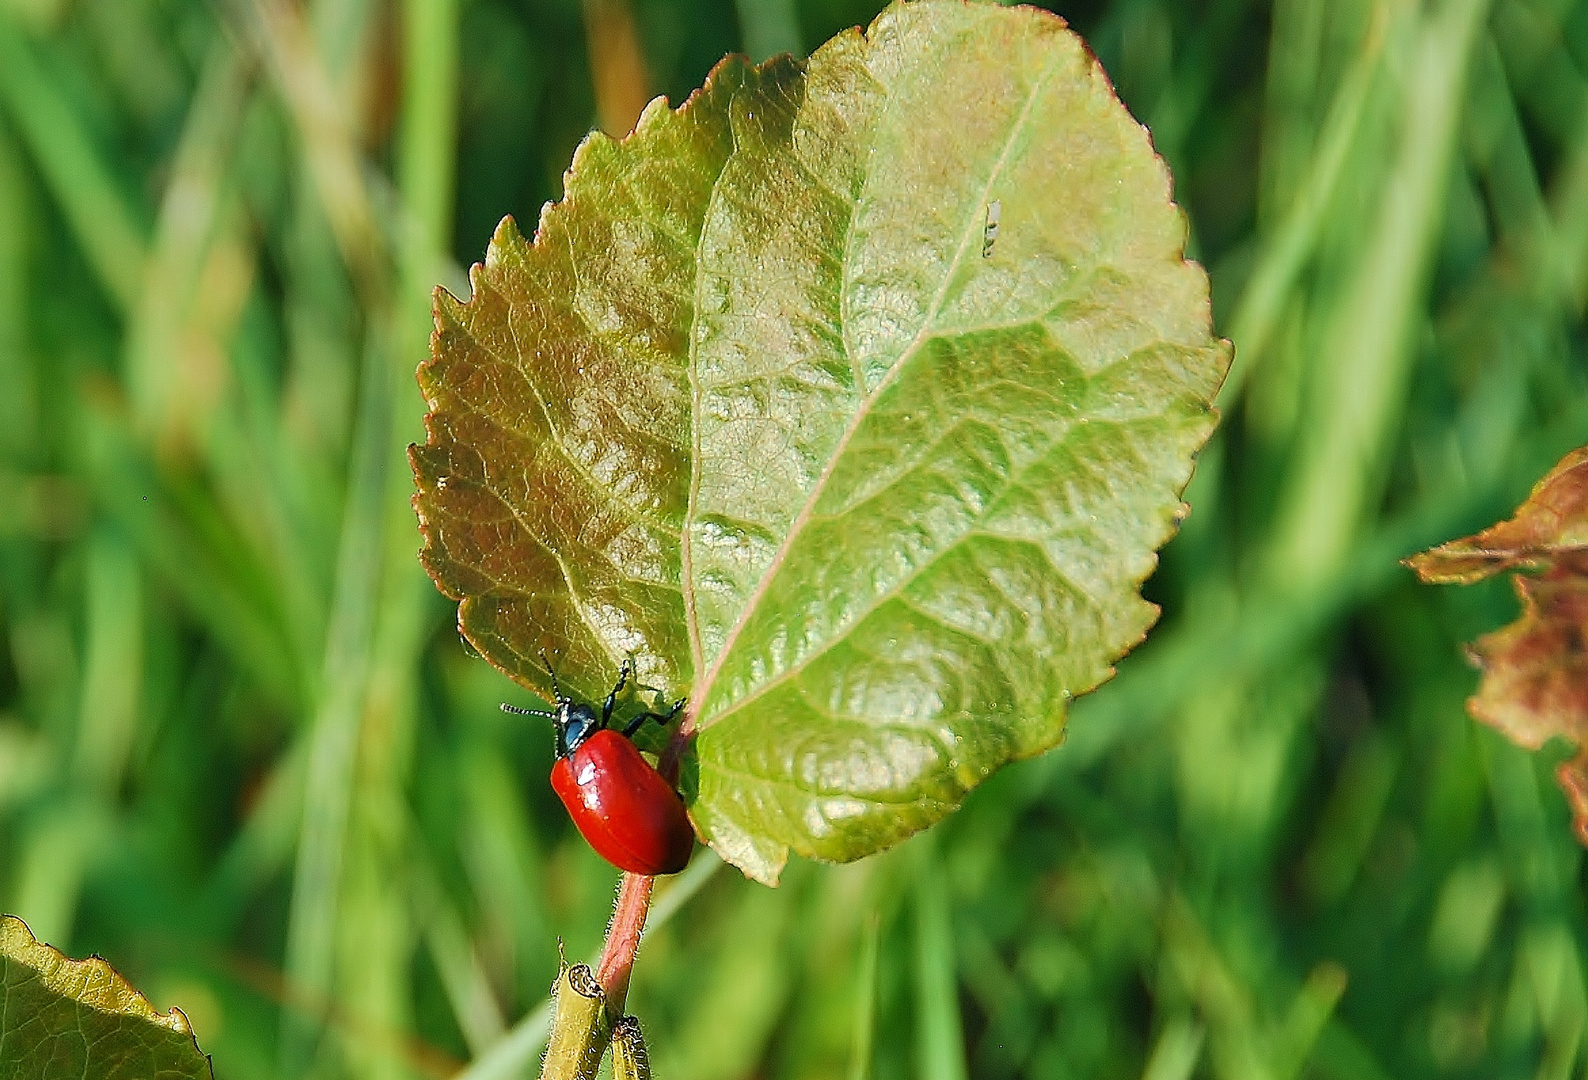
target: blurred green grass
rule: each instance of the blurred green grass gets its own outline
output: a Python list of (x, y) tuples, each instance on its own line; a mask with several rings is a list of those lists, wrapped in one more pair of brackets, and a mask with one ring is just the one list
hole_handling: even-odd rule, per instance
[[(1110, 685), (1078, 705), (1066, 747), (1000, 773), (934, 833), (853, 867), (794, 866), (776, 892), (701, 865), (670, 921), (647, 939), (631, 996), (663, 1078), (996, 1077), (1264, 1080), (1585, 1075), (1584, 870), (1549, 770), (1564, 748), (1528, 756), (1462, 715), (1473, 680), (1458, 645), (1515, 614), (1507, 588), (1421, 589), (1395, 560), (1504, 515), (1559, 455), (1588, 440), (1588, 4), (1569, 0), (1118, 0), (1057, 6), (1087, 38), (1173, 168), (1222, 329), (1239, 349), (1221, 427), (1187, 496), (1195, 510), (1149, 587), (1165, 621)], [(806, 49), (876, 12), (847, 0), (317, 0), (0, 0), (0, 792), (0, 904), (71, 955), (101, 952), (164, 1007), (187, 1009), (222, 1080), (285, 1077), (533, 1076), (538, 1013), (562, 944), (576, 958), (600, 942), (616, 875), (583, 845), (548, 790), (549, 735), (494, 708), (519, 693), (459, 645), (448, 608), (418, 570), (401, 447), (420, 430), (413, 369), (423, 354), (432, 284), (458, 289), (502, 213), (532, 224), (583, 134), (658, 91), (679, 102), (726, 50)]]

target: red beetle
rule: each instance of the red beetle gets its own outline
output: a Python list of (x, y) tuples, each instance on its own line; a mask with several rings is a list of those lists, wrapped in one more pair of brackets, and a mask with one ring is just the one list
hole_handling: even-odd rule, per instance
[(634, 719), (622, 733), (608, 727), (617, 698), (630, 674), (625, 660), (618, 681), (607, 698), (598, 717), (593, 706), (562, 695), (550, 666), (556, 705), (555, 711), (527, 710), (504, 704), (506, 712), (549, 717), (555, 726), (557, 757), (551, 776), (552, 784), (582, 835), (599, 854), (623, 871), (653, 876), (678, 873), (688, 863), (695, 837), (680, 796), (629, 740), (647, 719), (666, 724), (676, 716), (685, 702), (681, 698), (667, 715), (647, 711)]

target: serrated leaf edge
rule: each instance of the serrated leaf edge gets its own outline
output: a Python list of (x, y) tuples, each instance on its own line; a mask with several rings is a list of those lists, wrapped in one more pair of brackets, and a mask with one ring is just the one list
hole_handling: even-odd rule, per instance
[[(37, 940), (25, 922), (15, 915), (0, 915), (0, 955), (35, 971), (47, 989), (80, 1004), (106, 1014), (126, 1016), (146, 1021), (192, 1039), (194, 1051), (209, 1060), (197, 1043), (187, 1016), (176, 1006), (163, 1014), (103, 958), (93, 955), (83, 960), (72, 960), (53, 947)], [(96, 998), (108, 992), (117, 1003), (115, 1008), (106, 1008)]]

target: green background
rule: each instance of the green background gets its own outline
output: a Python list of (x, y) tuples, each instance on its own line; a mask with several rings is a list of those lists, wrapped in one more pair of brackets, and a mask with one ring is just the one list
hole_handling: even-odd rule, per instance
[[(1187, 496), (1194, 511), (1147, 589), (1164, 622), (1110, 684), (1075, 708), (1066, 746), (998, 774), (942, 826), (888, 854), (840, 869), (795, 862), (773, 892), (698, 858), (690, 897), (644, 945), (631, 997), (661, 1077), (1250, 1077), (1574, 1077), (1585, 1070), (1582, 861), (1549, 771), (1566, 747), (1525, 755), (1462, 713), (1475, 680), (1459, 644), (1515, 616), (1509, 587), (1421, 588), (1396, 559), (1504, 516), (1559, 456), (1588, 439), (1582, 310), (1588, 291), (1588, 4), (1554, 0), (1211, 0), (1062, 5), (1169, 161), (1237, 363), (1221, 427)], [(526, 697), (459, 645), (447, 605), (419, 573), (402, 446), (416, 436), (430, 285), (457, 283), (504, 212), (530, 227), (587, 129), (622, 124), (649, 92), (681, 100), (725, 50), (804, 51), (876, 11), (835, 1), (318, 0), (305, 21), (253, 0), (0, 0), (0, 904), (70, 955), (103, 954), (160, 1008), (184, 1007), (219, 1077), (413, 1077), (534, 1075), (533, 1018), (556, 970), (558, 937), (579, 958), (599, 943), (616, 874), (583, 846), (549, 791), (550, 733), (495, 708)]]

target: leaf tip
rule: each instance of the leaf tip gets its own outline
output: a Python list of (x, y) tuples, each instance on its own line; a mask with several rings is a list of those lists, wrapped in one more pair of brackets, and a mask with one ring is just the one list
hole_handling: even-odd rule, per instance
[[(475, 293), (479, 291), (477, 281), (484, 271), (522, 262), (530, 243), (519, 228), (513, 215), (509, 214), (503, 217), (489, 240), (483, 265), (478, 263), (471, 267), (470, 280)], [(542, 208), (541, 217), (544, 221), (547, 210), (556, 204), (548, 202)]]
[(693, 808), (690, 816), (697, 833), (723, 860), (738, 869), (748, 879), (771, 888), (777, 887), (789, 856), (789, 845), (767, 837), (755, 836), (729, 823), (700, 819)]

